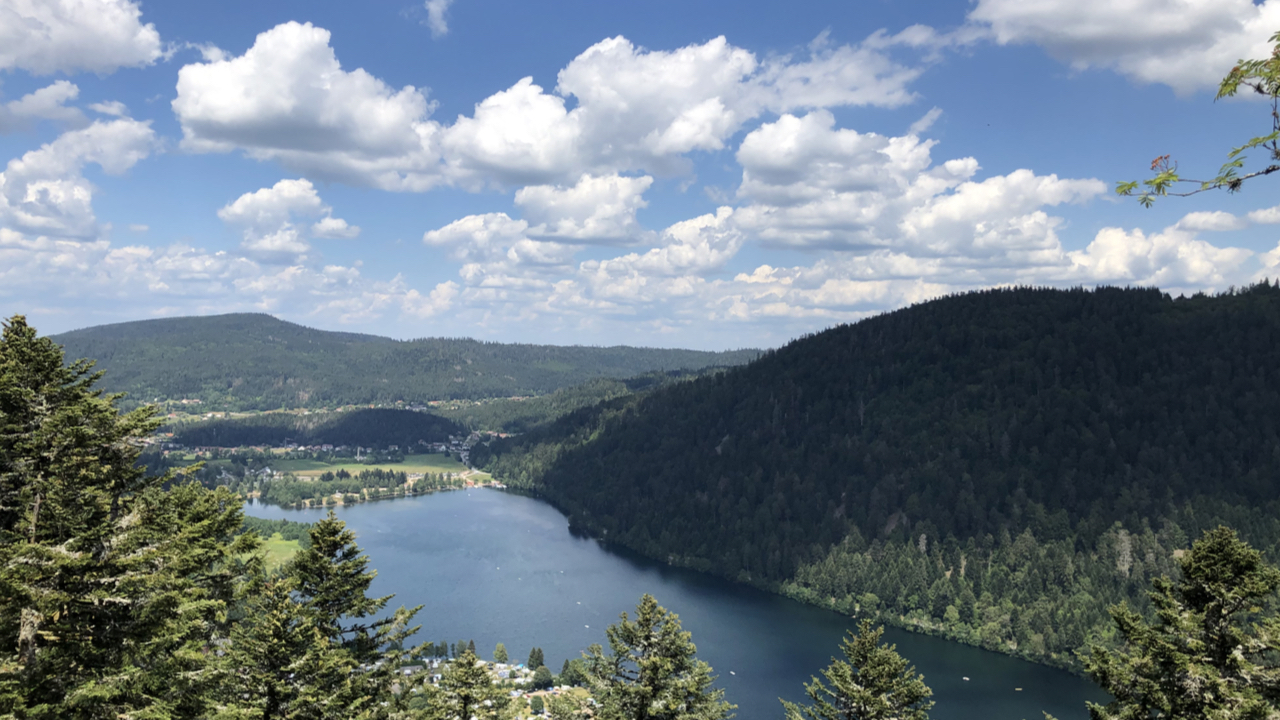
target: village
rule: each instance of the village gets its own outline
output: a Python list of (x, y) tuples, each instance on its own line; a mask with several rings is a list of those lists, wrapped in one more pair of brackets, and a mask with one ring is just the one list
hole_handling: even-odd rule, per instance
[[(393, 692), (415, 696), (407, 702), (411, 707), (422, 702), (444, 683), (452, 665), (463, 658), (471, 659), (486, 672), (494, 697), (484, 703), (488, 706), (501, 703), (501, 697), (506, 699), (505, 713), (501, 717), (508, 720), (520, 720), (550, 714), (553, 705), (573, 713), (573, 717), (592, 718), (596, 702), (587, 690), (577, 684), (583, 680), (576, 661), (566, 661), (560, 676), (553, 676), (543, 664), (534, 670), (526, 664), (483, 660), (475, 657), (474, 650), (453, 658), (435, 656), (432, 643), (426, 643), (427, 652), (403, 654), (394, 672), (404, 680), (393, 687)], [(542, 651), (535, 649), (539, 660)]]

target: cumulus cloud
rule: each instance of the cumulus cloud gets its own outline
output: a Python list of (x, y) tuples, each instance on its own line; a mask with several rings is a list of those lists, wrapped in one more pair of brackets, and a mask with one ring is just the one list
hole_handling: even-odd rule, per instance
[[(735, 208), (726, 206), (658, 232), (635, 235), (652, 246), (640, 251), (574, 261), (587, 236), (577, 232), (596, 205), (604, 206), (606, 217), (632, 217), (626, 198), (639, 199), (645, 187), (618, 185), (626, 177), (583, 175), (574, 185), (534, 186), (518, 194), (522, 220), (502, 213), (469, 216), (423, 236), (427, 244), (446, 249), (461, 265), (453, 312), (495, 324), (501, 316), (518, 325), (536, 320), (540, 327), (597, 327), (614, 321), (643, 332), (683, 334), (686, 342), (698, 342), (713, 328), (749, 328), (760, 338), (771, 326), (788, 338), (799, 328), (848, 321), (948, 293), (1003, 284), (1071, 285), (1108, 283), (1157, 285), (1175, 292), (1222, 288), (1247, 281), (1258, 264), (1250, 250), (1213, 244), (1200, 234), (1239, 229), (1270, 211), (1255, 212), (1248, 220), (1228, 213), (1192, 213), (1160, 232), (1113, 228), (1102, 230), (1083, 249), (1067, 249), (1059, 236), (1067, 224), (1052, 208), (1100, 197), (1108, 188), (1099, 180), (1063, 178), (1021, 170), (982, 178), (976, 158), (960, 158), (934, 163), (935, 143), (919, 138), (921, 122), (908, 135), (892, 137), (837, 127), (831, 113), (817, 109), (801, 116), (785, 114), (747, 134), (736, 155), (744, 170)], [(742, 249), (753, 242), (801, 249), (815, 257), (811, 264), (725, 272), (743, 260)], [(1280, 266), (1280, 248), (1256, 260)], [(567, 227), (556, 236), (546, 230)]]
[(647, 205), (642, 195), (652, 185), (653, 177), (595, 176), (584, 173), (575, 185), (567, 187), (546, 185), (526, 186), (515, 193), (515, 203), (522, 208), (524, 216), (535, 225), (528, 230), (531, 235), (587, 243), (624, 243), (637, 237), (641, 231), (635, 213)]
[(218, 217), (227, 223), (242, 228), (244, 249), (262, 259), (290, 259), (311, 249), (305, 231), (296, 224), (297, 218), (323, 216), (309, 228), (312, 237), (349, 239), (358, 236), (360, 228), (348, 224), (345, 220), (332, 217), (332, 208), (323, 203), (311, 182), (305, 179), (283, 179), (271, 187), (244, 194), (217, 211)]
[(97, 121), (85, 128), (64, 133), (53, 141), (10, 161), (0, 176), (0, 226), (57, 237), (91, 237), (99, 231), (91, 204), (93, 185), (80, 173), (87, 163), (98, 164), (107, 174), (121, 174), (152, 152), (157, 143), (149, 122), (119, 119), (108, 122)]
[(79, 97), (79, 87), (65, 80), (60, 80), (26, 95), (19, 99), (0, 105), (0, 134), (29, 127), (33, 121), (42, 119), (58, 121), (67, 126), (80, 127), (88, 123), (80, 109), (65, 104)]
[(393, 190), (425, 190), (438, 182), (438, 157), (433, 148), (436, 125), (423, 121), (431, 108), (422, 92), (409, 85), (397, 91), (361, 69), (343, 71), (329, 43), (330, 32), (310, 25), (288, 22), (258, 35), (253, 46), (240, 57), (189, 64), (181, 69), (172, 106), (184, 130), (183, 147), (196, 152), (225, 152), (239, 147), (257, 159), (276, 159), (292, 170)]
[(952, 159), (934, 167), (930, 154), (934, 143), (910, 134), (899, 138), (835, 128), (832, 114), (816, 110), (800, 118), (788, 114), (747, 134), (737, 154), (744, 173), (738, 196), (749, 202), (735, 214), (737, 227), (761, 241), (773, 245), (863, 252), (885, 247), (924, 256), (964, 255), (994, 264), (1027, 261), (1027, 255), (1056, 248), (1058, 220), (1042, 211), (1045, 206), (1083, 202), (1107, 191), (1100, 180), (1059, 179), (1056, 175), (1038, 176), (1027, 169), (972, 182), (980, 166), (974, 158)]
[(1269, 208), (1252, 211), (1247, 215), (1248, 220), (1254, 223), (1263, 224), (1276, 224), (1280, 223), (1280, 206), (1274, 206)]
[(490, 214), (466, 216), (441, 228), (424, 233), (423, 241), (426, 245), (447, 249), (454, 260), (473, 261), (501, 256), (516, 242), (524, 238), (529, 224), (522, 220), (514, 220), (504, 213), (490, 213)]
[(720, 268), (739, 251), (743, 243), (743, 235), (732, 223), (733, 208), (720, 207), (715, 214), (708, 214), (674, 224), (665, 230), (660, 237), (665, 243), (642, 254), (634, 253), (602, 261), (590, 261), (583, 263), (581, 269), (595, 281), (607, 283), (623, 277), (701, 275)]
[(1249, 221), (1224, 211), (1203, 211), (1190, 213), (1182, 218), (1176, 225), (1181, 229), (1192, 231), (1229, 231), (1243, 229), (1249, 225)]
[(1166, 84), (1181, 94), (1214, 86), (1240, 57), (1267, 57), (1271, 52), (1266, 40), (1280, 25), (1280, 0), (1036, 0), (979, 0), (969, 15), (970, 22), (986, 27), (999, 44), (1030, 43), (1043, 47), (1051, 56), (1078, 69), (1109, 68), (1141, 82)]
[(5, 0), (0, 6), (0, 70), (21, 69), (39, 75), (61, 72), (69, 74), (82, 71), (106, 74), (119, 68), (150, 65), (162, 56), (160, 36), (153, 25), (140, 23), (141, 10), (138, 4), (129, 0)]
[(1100, 283), (1128, 283), (1159, 286), (1166, 289), (1187, 288), (1222, 288), (1229, 284), (1235, 272), (1254, 253), (1243, 248), (1217, 247), (1196, 237), (1193, 231), (1175, 225), (1159, 233), (1147, 234), (1137, 229), (1128, 231), (1118, 228), (1104, 228), (1085, 249), (1067, 254), (1072, 264), (1067, 277), (1077, 277)]
[(88, 106), (88, 108), (98, 113), (114, 117), (128, 117), (129, 114), (127, 106), (123, 103), (118, 101), (106, 101), (108, 102), (93, 103)]
[(429, 27), (433, 38), (438, 38), (447, 34), (449, 29), (445, 15), (447, 10), (454, 0), (425, 0), (424, 7), (427, 13), (427, 24)]
[(721, 38), (672, 50), (646, 50), (621, 37), (608, 38), (588, 48), (559, 72), (553, 93), (527, 78), (478, 102), (473, 113), (446, 125), (429, 118), (433, 108), (421, 90), (409, 86), (396, 90), (362, 70), (344, 71), (329, 43), (329, 31), (307, 24), (287, 23), (262, 33), (243, 56), (214, 58), (182, 67), (173, 108), (183, 126), (183, 146), (197, 152), (224, 152), (239, 148), (257, 159), (274, 160), (307, 175), (395, 190), (421, 191), (446, 183), (470, 188), (574, 183), (585, 173), (597, 176), (650, 172), (675, 173), (687, 171), (689, 152), (719, 150), (744, 124), (766, 113), (802, 108), (865, 105), (892, 107), (912, 101), (907, 86), (920, 71), (891, 61), (880, 45), (815, 45), (805, 57), (782, 56), (764, 61)]
[(457, 284), (445, 281), (424, 293), (410, 287), (400, 275), (386, 281), (364, 277), (358, 268), (338, 265), (272, 264), (221, 251), (213, 252), (183, 244), (157, 248), (138, 245), (117, 246), (104, 239), (81, 240), (31, 236), (0, 226), (0, 298), (40, 296), (43, 307), (94, 314), (95, 300), (111, 299), (112, 319), (134, 318), (163, 310), (167, 314), (197, 314), (234, 311), (270, 312), (331, 322), (354, 323), (390, 315), (411, 318), (427, 318), (451, 308)]

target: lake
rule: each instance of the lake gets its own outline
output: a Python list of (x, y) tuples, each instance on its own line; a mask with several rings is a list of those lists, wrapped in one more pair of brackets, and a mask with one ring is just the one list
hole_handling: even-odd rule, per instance
[[(653, 594), (661, 605), (676, 613), (699, 649), (698, 656), (711, 664), (740, 720), (782, 720), (779, 698), (804, 701), (803, 683), (826, 667), (853, 621), (841, 615), (687, 570), (675, 568), (569, 533), (567, 519), (545, 502), (488, 488), (355, 505), (337, 510), (379, 572), (370, 594), (396, 594), (390, 607), (424, 605), (416, 620), (423, 627), (416, 641), (474, 640), (480, 656), (490, 660), (496, 643), (504, 642), (514, 662), (524, 662), (532, 646), (543, 647), (547, 666), (554, 672), (592, 643), (605, 643), (604, 630), (625, 610), (632, 615), (642, 593)], [(1106, 697), (1089, 681), (1065, 672), (932, 637), (887, 628), (885, 637), (923, 673), (937, 703), (930, 716), (939, 720), (1041, 720), (1044, 710), (1063, 720), (1087, 719), (1085, 700), (1103, 701)], [(313, 521), (325, 515), (321, 510), (289, 510), (252, 503), (246, 511), (258, 517)]]

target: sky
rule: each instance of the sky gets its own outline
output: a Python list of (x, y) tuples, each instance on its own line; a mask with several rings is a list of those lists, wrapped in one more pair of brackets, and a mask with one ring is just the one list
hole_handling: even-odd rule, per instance
[[(495, 342), (717, 348), (776, 347), (796, 337), (944, 295), (997, 286), (1155, 286), (1175, 295), (1220, 291), (1280, 276), (1280, 179), (1260, 177), (1236, 192), (1162, 199), (1150, 210), (1113, 192), (1116, 181), (1149, 178), (1152, 159), (1168, 154), (1189, 177), (1212, 177), (1232, 147), (1271, 130), (1269, 103), (1252, 96), (1214, 101), (1218, 81), (1241, 58), (1267, 57), (1280, 21), (1280, 0), (976, 0), (756, 1), (314, 0), (199, 3), (122, 0), (0, 0), (0, 316), (24, 314), (43, 334), (132, 319), (261, 311), (308, 326), (405, 338), (466, 336)], [(1267, 158), (1254, 152), (1245, 169), (1262, 168)]]

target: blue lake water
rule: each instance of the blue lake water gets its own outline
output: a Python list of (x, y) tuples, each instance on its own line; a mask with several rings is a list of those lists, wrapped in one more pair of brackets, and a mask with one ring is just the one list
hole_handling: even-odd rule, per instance
[[(336, 512), (356, 534), (377, 573), (371, 593), (396, 595), (391, 605), (424, 606), (415, 620), (423, 627), (416, 641), (474, 640), (481, 657), (490, 658), (497, 642), (504, 642), (514, 660), (523, 662), (532, 646), (540, 646), (553, 673), (593, 642), (604, 644), (604, 629), (624, 611), (632, 612), (643, 593), (653, 594), (660, 604), (676, 613), (698, 647), (698, 656), (711, 664), (740, 720), (781, 719), (779, 697), (803, 702), (803, 684), (826, 667), (853, 619), (691, 571), (671, 567), (570, 534), (565, 516), (541, 501), (486, 488), (341, 507)], [(1041, 720), (1044, 710), (1063, 720), (1087, 719), (1085, 700), (1102, 701), (1106, 697), (1088, 680), (1060, 671), (944, 640), (889, 628), (885, 637), (923, 673), (937, 703), (930, 716), (939, 720)], [(313, 521), (325, 515), (321, 510), (286, 510), (272, 506), (250, 505), (246, 512), (259, 517)]]

